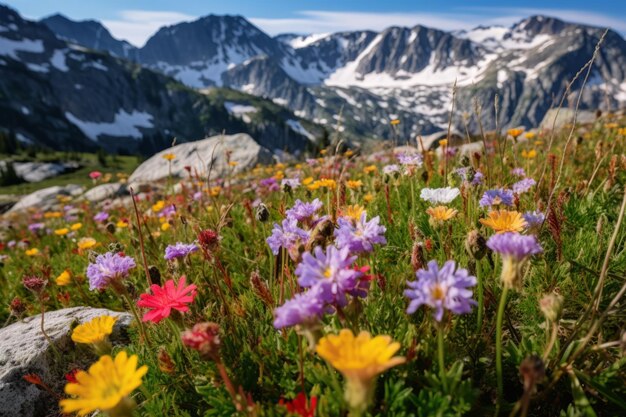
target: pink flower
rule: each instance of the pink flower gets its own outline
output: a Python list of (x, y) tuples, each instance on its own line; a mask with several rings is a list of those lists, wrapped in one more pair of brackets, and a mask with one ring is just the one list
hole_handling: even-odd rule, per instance
[(93, 171), (89, 173), (89, 177), (94, 180), (95, 180), (99, 179), (102, 175), (103, 174), (99, 171)]
[(143, 316), (143, 322), (150, 321), (157, 323), (165, 318), (169, 317), (172, 309), (177, 310), (182, 313), (189, 311), (188, 304), (192, 303), (196, 295), (197, 287), (193, 284), (186, 286), (186, 277), (182, 276), (177, 285), (171, 280), (166, 281), (163, 287), (156, 285), (151, 285), (151, 290), (153, 294), (141, 294), (137, 305), (151, 310)]

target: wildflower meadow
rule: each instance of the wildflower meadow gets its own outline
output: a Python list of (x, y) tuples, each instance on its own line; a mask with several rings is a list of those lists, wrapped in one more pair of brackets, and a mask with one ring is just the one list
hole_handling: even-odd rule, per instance
[[(130, 188), (132, 199), (97, 204), (59, 195), (57, 208), (5, 214), (0, 254), (0, 325), (35, 319), (48, 343), (49, 374), (23, 374), (25, 387), (44, 391), (51, 403), (49, 415), (170, 416), (175, 417), (260, 416), (611, 416), (626, 415), (625, 294), (626, 120), (606, 114), (592, 123), (551, 130), (513, 131), (475, 138), (480, 147), (451, 146), (443, 139), (432, 149), (423, 149), (417, 140), (397, 149), (390, 143), (368, 152), (339, 145), (326, 148), (304, 160), (267, 165), (215, 179), (204, 167), (188, 167), (184, 177)], [(71, 342), (61, 345), (46, 334), (46, 314), (76, 305), (107, 309), (112, 313), (66, 327)], [(123, 319), (113, 313), (125, 313), (125, 340), (112, 342), (111, 335)], [(165, 167), (177, 158), (174, 151), (162, 159)], [(93, 184), (101, 184), (103, 176), (92, 173)]]

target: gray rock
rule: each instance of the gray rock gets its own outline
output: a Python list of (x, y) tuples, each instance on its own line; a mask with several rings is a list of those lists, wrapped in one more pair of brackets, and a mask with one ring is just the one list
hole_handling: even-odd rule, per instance
[(36, 191), (21, 198), (8, 212), (15, 212), (24, 210), (33, 207), (43, 210), (47, 210), (59, 204), (57, 197), (58, 195), (75, 196), (80, 195), (83, 191), (83, 187), (75, 184), (69, 184), (65, 186), (55, 186), (49, 187)]
[[(51, 178), (70, 171), (77, 169), (80, 165), (76, 162), (59, 163), (55, 162), (46, 163), (42, 162), (14, 162), (13, 167), (17, 175), (28, 182), (38, 182), (48, 178)], [(0, 167), (4, 168), (6, 161), (0, 161)]]
[(70, 328), (73, 322), (82, 323), (105, 314), (119, 317), (111, 337), (112, 343), (116, 344), (125, 339), (124, 330), (131, 323), (131, 316), (126, 313), (119, 313), (104, 309), (98, 309), (87, 307), (74, 307), (45, 313), (45, 329), (47, 334), (61, 353), (65, 361), (61, 363), (57, 361), (49, 345), (40, 330), (40, 315), (29, 317), (22, 322), (16, 322), (0, 330), (0, 417), (18, 416), (25, 417), (39, 417), (56, 415), (57, 400), (45, 391), (23, 380), (23, 376), (30, 373), (36, 374), (56, 392), (62, 392), (64, 381), (63, 376), (73, 363), (84, 368), (97, 359), (88, 349), (71, 349), (73, 345), (70, 338)]
[(106, 199), (127, 195), (128, 193), (125, 185), (120, 183), (109, 183), (98, 185), (85, 192), (82, 197), (91, 202), (97, 203)]
[[(238, 134), (234, 135), (220, 135), (193, 142), (185, 143), (172, 147), (156, 154), (144, 162), (133, 172), (128, 181), (134, 189), (140, 184), (148, 183), (168, 178), (170, 174), (170, 163), (162, 157), (169, 152), (177, 157), (171, 161), (171, 176), (181, 178), (187, 175), (186, 166), (198, 172), (201, 177), (206, 177), (211, 170), (211, 178), (223, 177), (232, 171), (239, 172), (253, 167), (258, 164), (267, 164), (273, 161), (272, 153), (258, 144), (253, 138), (246, 134)], [(230, 160), (238, 163), (235, 167), (227, 165), (226, 152), (230, 152)]]
[[(547, 112), (540, 125), (540, 129), (553, 129), (551, 128), (559, 129), (574, 120), (575, 113), (573, 109), (561, 108), (563, 109), (552, 109)], [(577, 123), (582, 124), (593, 123), (596, 118), (595, 113), (591, 111), (579, 110), (576, 119)]]

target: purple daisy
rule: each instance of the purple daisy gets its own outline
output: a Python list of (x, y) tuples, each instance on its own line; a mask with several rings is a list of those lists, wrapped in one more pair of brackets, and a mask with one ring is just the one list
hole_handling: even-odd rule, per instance
[(300, 179), (298, 178), (286, 178), (281, 181), (281, 187), (284, 189), (289, 188), (293, 190), (294, 190), (300, 186)]
[(527, 224), (527, 230), (534, 230), (540, 227), (543, 223), (545, 219), (545, 215), (539, 210), (529, 211), (523, 214), (523, 217)]
[(169, 261), (175, 259), (179, 258), (183, 258), (189, 255), (194, 252), (198, 251), (198, 247), (195, 243), (187, 244), (178, 242), (174, 245), (168, 245), (165, 250), (165, 254), (164, 258)]
[(324, 303), (320, 296), (321, 292), (320, 287), (314, 287), (305, 292), (297, 294), (291, 299), (285, 302), (282, 306), (278, 307), (274, 310), (274, 327), (278, 329), (286, 327), (290, 327), (320, 317), (324, 311)]
[(526, 192), (530, 190), (536, 183), (536, 181), (532, 178), (525, 178), (513, 184), (512, 187), (513, 192), (517, 194), (521, 194)]
[(317, 212), (323, 207), (323, 203), (317, 198), (310, 202), (304, 202), (298, 199), (294, 203), (293, 207), (286, 211), (286, 217), (295, 219), (302, 222), (313, 219)]
[(461, 268), (457, 269), (454, 261), (449, 260), (440, 268), (435, 260), (431, 260), (427, 265), (428, 269), (419, 269), (416, 273), (417, 281), (407, 281), (408, 289), (404, 291), (405, 296), (411, 300), (406, 312), (412, 315), (421, 305), (426, 305), (434, 309), (433, 317), (439, 322), (443, 319), (444, 308), (456, 314), (466, 314), (471, 312), (471, 307), (477, 303), (472, 299), (473, 292), (468, 288), (475, 286), (477, 282), (476, 277), (470, 275), (466, 269)]
[(512, 191), (507, 189), (494, 189), (485, 191), (485, 192), (479, 202), (480, 207), (487, 207), (501, 204), (507, 206), (512, 206), (513, 202), (514, 196)]
[(528, 236), (510, 232), (508, 233), (496, 234), (490, 237), (487, 242), (487, 246), (495, 252), (499, 254), (503, 257), (509, 257), (517, 261), (521, 261), (535, 254), (541, 253), (543, 250), (537, 239), (534, 235), (528, 235)]
[(357, 256), (351, 256), (347, 247), (339, 249), (334, 246), (327, 247), (325, 252), (319, 246), (314, 249), (314, 255), (308, 252), (303, 253), (302, 261), (296, 268), (295, 273), (298, 277), (298, 283), (303, 287), (311, 288), (319, 285), (321, 293), (320, 296), (323, 301), (330, 304), (337, 304), (341, 306), (347, 304), (346, 293), (352, 292), (359, 283), (359, 279), (362, 274), (361, 272), (351, 268), (352, 263), (356, 260)]
[(511, 174), (518, 177), (525, 177), (526, 175), (525, 171), (523, 168), (519, 167), (511, 170)]
[(399, 154), (396, 156), (400, 164), (410, 166), (421, 166), (423, 162), (423, 160), (422, 155), (418, 154), (404, 153), (403, 154)]
[(103, 211), (102, 211), (93, 216), (93, 220), (98, 222), (102, 222), (106, 221), (109, 217), (109, 215), (107, 212)]
[(335, 229), (334, 235), (335, 235), (337, 246), (341, 248), (347, 247), (352, 253), (368, 252), (372, 252), (374, 248), (373, 244), (386, 244), (386, 239), (384, 235), (387, 229), (383, 226), (379, 225), (380, 219), (378, 215), (368, 222), (366, 218), (367, 214), (363, 211), (358, 221), (354, 222), (351, 218), (341, 216), (338, 220), (338, 229)]
[(165, 207), (159, 212), (158, 217), (163, 218), (161, 217), (169, 218), (175, 214), (176, 213), (176, 209), (175, 205), (172, 204)]
[(287, 249), (290, 253), (299, 247), (301, 243), (306, 242), (309, 238), (309, 233), (297, 226), (297, 218), (288, 217), (282, 221), (282, 228), (280, 224), (275, 223), (272, 231), (272, 235), (266, 239), (266, 241), (270, 247), (274, 255), (278, 254), (281, 247)]
[(383, 167), (382, 171), (384, 172), (382, 173), (389, 175), (394, 174), (399, 172), (400, 168), (397, 164), (391, 164)]
[(471, 184), (476, 186), (482, 184), (484, 180), (484, 175), (482, 172), (478, 171), (477, 170), (471, 182)]
[(31, 232), (36, 233), (41, 230), (45, 227), (45, 224), (43, 223), (33, 223), (29, 225), (28, 228)]
[(102, 255), (97, 255), (95, 262), (88, 265), (87, 272), (86, 274), (89, 280), (90, 286), (90, 290), (100, 289), (104, 289), (111, 281), (126, 278), (128, 275), (130, 270), (136, 267), (136, 263), (132, 257), (122, 256), (120, 254), (108, 252)]

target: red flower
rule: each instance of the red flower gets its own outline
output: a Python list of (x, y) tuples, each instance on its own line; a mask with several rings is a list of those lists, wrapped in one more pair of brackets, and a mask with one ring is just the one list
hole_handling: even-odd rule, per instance
[(317, 397), (311, 397), (309, 406), (305, 392), (300, 392), (293, 400), (285, 403), (284, 400), (280, 400), (279, 403), (280, 405), (284, 405), (287, 409), (289, 413), (297, 414), (302, 417), (314, 417), (317, 403)]
[(95, 180), (99, 179), (102, 175), (102, 173), (98, 171), (93, 171), (89, 173), (89, 177), (94, 180)]
[(189, 311), (188, 304), (193, 302), (197, 292), (196, 291), (197, 287), (193, 284), (186, 286), (186, 277), (182, 276), (177, 285), (171, 280), (166, 281), (163, 287), (154, 284), (150, 286), (153, 295), (147, 294), (141, 294), (137, 305), (152, 310), (143, 316), (143, 321), (150, 321), (157, 323), (170, 316), (172, 308), (182, 313)]
[(65, 374), (65, 378), (67, 382), (73, 383), (77, 383), (76, 374), (81, 370), (77, 368), (76, 368)]
[(184, 331), (181, 335), (182, 342), (190, 348), (198, 351), (203, 358), (215, 360), (218, 356), (219, 346), (220, 348), (219, 326), (215, 323), (205, 322), (195, 324), (191, 330)]

